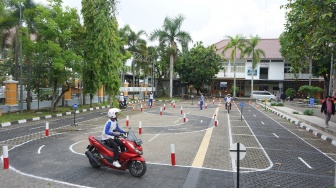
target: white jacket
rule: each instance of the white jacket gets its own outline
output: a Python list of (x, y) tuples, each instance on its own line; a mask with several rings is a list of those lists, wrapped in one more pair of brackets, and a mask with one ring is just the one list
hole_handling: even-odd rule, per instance
[(102, 136), (101, 138), (102, 140), (106, 140), (110, 138), (114, 139), (114, 135), (113, 131), (115, 128), (118, 132), (123, 133), (125, 132), (123, 130), (119, 128), (117, 120), (112, 121), (110, 118), (106, 123), (102, 132)]

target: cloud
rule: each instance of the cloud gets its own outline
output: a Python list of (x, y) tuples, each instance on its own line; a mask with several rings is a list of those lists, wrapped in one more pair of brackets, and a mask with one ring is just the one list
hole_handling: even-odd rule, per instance
[[(207, 1), (201, 0), (122, 0), (118, 5), (119, 14), (117, 14), (119, 26), (122, 27), (126, 24), (130, 25), (134, 31), (144, 30), (148, 33), (152, 32), (156, 29), (161, 29), (165, 18), (170, 17), (172, 18), (182, 14), (185, 18), (181, 29), (190, 33), (194, 41), (202, 41), (206, 45), (213, 44), (223, 39), (228, 35), (233, 36), (237, 34), (241, 34), (249, 38), (250, 35), (258, 35), (262, 38), (277, 38), (283, 31), (285, 20), (285, 11), (280, 9), (280, 5), (286, 4), (288, 0), (209, 0)], [(63, 0), (64, 4), (70, 7), (76, 7), (80, 13), (81, 0)], [(46, 2), (46, 0), (37, 0), (37, 2)]]

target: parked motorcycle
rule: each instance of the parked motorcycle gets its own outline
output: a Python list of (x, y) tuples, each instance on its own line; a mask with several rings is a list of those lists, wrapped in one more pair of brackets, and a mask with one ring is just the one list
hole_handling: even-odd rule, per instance
[(113, 163), (114, 157), (113, 149), (110, 147), (103, 141), (97, 139), (92, 136), (88, 137), (90, 143), (87, 147), (85, 154), (89, 159), (90, 164), (94, 168), (100, 168), (101, 166), (105, 166), (111, 168), (119, 170), (124, 170), (128, 169), (131, 174), (135, 177), (140, 177), (144, 175), (147, 169), (145, 159), (141, 156), (143, 153), (141, 143), (142, 145), (142, 140), (137, 138), (133, 132), (128, 132), (118, 135), (120, 136), (115, 136), (115, 140), (120, 138), (126, 149), (125, 151), (120, 153), (120, 157), (119, 162), (121, 165), (120, 169), (116, 167), (111, 163)]

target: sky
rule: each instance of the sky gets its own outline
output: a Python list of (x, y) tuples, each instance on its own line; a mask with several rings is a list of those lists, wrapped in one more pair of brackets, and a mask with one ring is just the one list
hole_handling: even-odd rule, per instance
[[(182, 25), (181, 30), (188, 32), (191, 36), (194, 43), (201, 41), (207, 46), (218, 42), (230, 36), (234, 36), (240, 34), (247, 38), (257, 35), (262, 39), (277, 38), (284, 31), (285, 17), (285, 10), (279, 7), (286, 4), (288, 0), (197, 0), (121, 0), (117, 6), (118, 12), (117, 17), (120, 28), (128, 24), (135, 31), (143, 30), (148, 34), (152, 33), (155, 29), (162, 29), (163, 22), (166, 17), (174, 18), (181, 14), (185, 19)], [(81, 9), (81, 0), (63, 0), (63, 4), (72, 8), (77, 8), (79, 14)], [(34, 2), (46, 4), (48, 0), (36, 0)]]

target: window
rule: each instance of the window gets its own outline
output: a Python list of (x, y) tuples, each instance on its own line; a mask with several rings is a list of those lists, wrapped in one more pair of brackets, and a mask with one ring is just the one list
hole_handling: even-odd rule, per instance
[[(236, 72), (239, 73), (244, 73), (245, 71), (245, 63), (236, 63)], [(231, 67), (231, 72), (234, 72), (234, 66), (232, 62)]]
[(291, 64), (289, 63), (285, 63), (284, 66), (284, 73), (291, 73)]

